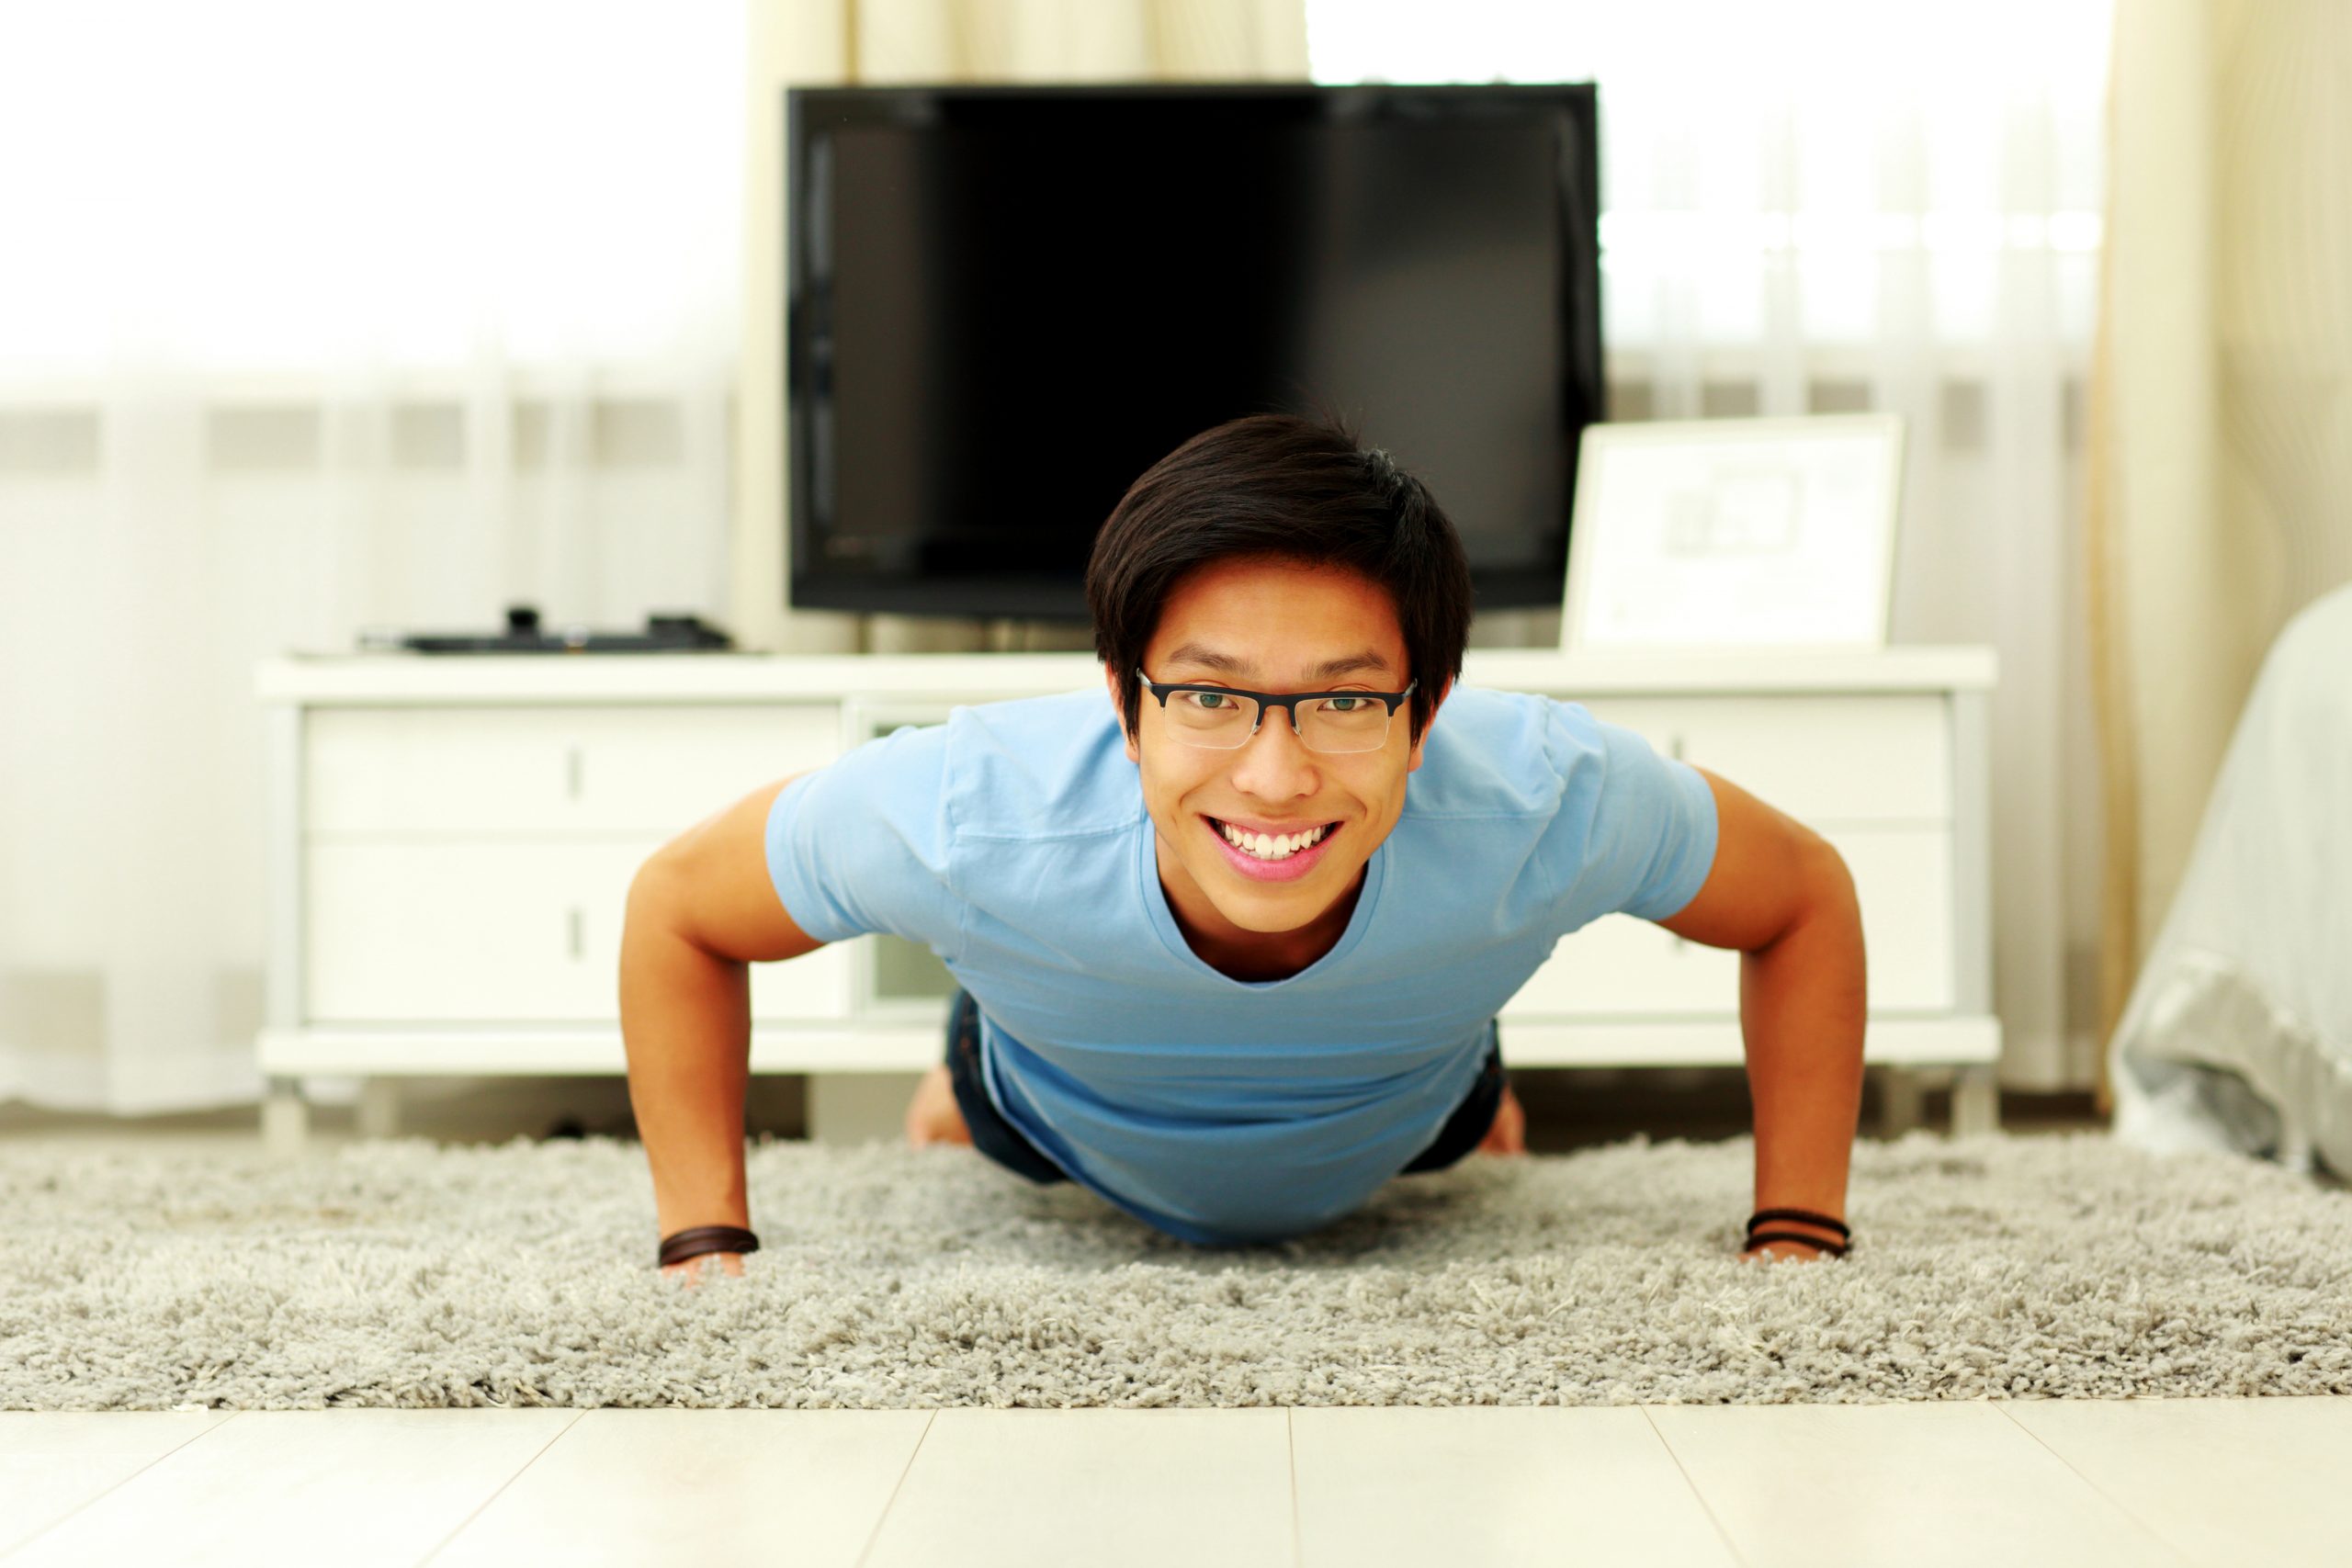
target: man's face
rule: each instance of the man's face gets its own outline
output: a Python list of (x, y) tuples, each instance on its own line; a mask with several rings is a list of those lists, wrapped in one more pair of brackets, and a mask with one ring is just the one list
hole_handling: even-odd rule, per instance
[[(1187, 743), (1147, 690), (1136, 731), (1127, 734), (1126, 755), (1139, 764), (1143, 795), (1157, 831), (1159, 870), (1173, 909), (1187, 924), (1225, 941), (1300, 931), (1353, 891), (1372, 853), (1394, 828), (1404, 804), (1407, 774), (1421, 764), (1422, 744), (1409, 741), (1409, 703), (1398, 706), (1381, 749), (1332, 755), (1309, 750), (1295, 733), (1287, 710), (1264, 709), (1257, 732), (1238, 748), (1215, 750)], [(1345, 690), (1398, 692), (1410, 682), (1406, 647), (1392, 602), (1384, 588), (1351, 572), (1277, 561), (1225, 561), (1201, 570), (1181, 581), (1167, 601), (1142, 664), (1153, 682), (1205, 683), (1278, 693)], [(1250, 832), (1285, 836), (1322, 829), (1322, 839), (1283, 860), (1264, 860), (1227, 842), (1227, 826)], [(1135, 679), (1133, 671), (1106, 671), (1114, 705)]]

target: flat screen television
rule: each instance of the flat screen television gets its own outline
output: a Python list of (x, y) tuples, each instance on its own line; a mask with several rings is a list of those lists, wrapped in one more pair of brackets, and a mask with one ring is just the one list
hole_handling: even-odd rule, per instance
[(1562, 597), (1578, 434), (1603, 415), (1595, 95), (1591, 85), (1185, 85), (802, 88), (786, 91), (788, 602), (795, 606), (943, 616), (1083, 619), (1082, 573), (1095, 533), (1136, 476), (1194, 433), (1253, 412), (1336, 412), (1426, 481), (1462, 533), (1480, 607), (1557, 606)]

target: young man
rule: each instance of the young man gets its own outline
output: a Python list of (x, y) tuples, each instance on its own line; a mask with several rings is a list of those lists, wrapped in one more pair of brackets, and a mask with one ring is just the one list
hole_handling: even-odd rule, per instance
[[(1521, 1146), (1502, 1072), (1494, 1015), (1565, 935), (1605, 913), (1628, 910), (1699, 942), (1743, 950), (1741, 1013), (1757, 1119), (1756, 1204), (1841, 1218), (1862, 1079), (1865, 953), (1851, 877), (1825, 840), (1713, 773), (1660, 756), (1636, 733), (1552, 699), (1456, 687), (1472, 603), (1459, 539), (1425, 487), (1339, 428), (1293, 416), (1255, 415), (1196, 435), (1137, 479), (1097, 536), (1087, 587), (1107, 691), (987, 705), (867, 744), (825, 768), (767, 786), (666, 845), (641, 871), (630, 893), (619, 996), (633, 1099), (655, 1186), (661, 1231), (748, 1224), (741, 1123), (748, 1025), (746, 963), (787, 958), (858, 932), (890, 931), (933, 947), (965, 987), (951, 1012), (947, 1056), (909, 1109), (910, 1141), (960, 1140), (1033, 1181), (1075, 1180), (1148, 1224), (1201, 1246), (1275, 1239), (1317, 1229), (1359, 1206), (1390, 1177)], [(1782, 1220), (1746, 1257), (1817, 1257), (1836, 1230)]]

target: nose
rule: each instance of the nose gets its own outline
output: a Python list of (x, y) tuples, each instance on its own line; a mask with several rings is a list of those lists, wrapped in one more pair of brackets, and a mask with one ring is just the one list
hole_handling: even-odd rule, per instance
[(1287, 800), (1312, 794), (1317, 785), (1313, 756), (1296, 733), (1289, 707), (1269, 707), (1263, 712), (1257, 730), (1243, 746), (1229, 776), (1236, 788), (1254, 797), (1270, 800)]

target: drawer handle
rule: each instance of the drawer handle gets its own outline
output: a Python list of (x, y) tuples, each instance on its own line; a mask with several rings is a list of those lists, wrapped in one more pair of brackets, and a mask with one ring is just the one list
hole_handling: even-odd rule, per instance
[(580, 748), (575, 745), (568, 749), (568, 786), (570, 798), (575, 802), (580, 798), (582, 784), (582, 756)]
[(582, 958), (582, 914), (581, 909), (575, 907), (568, 911), (570, 957), (575, 960)]

